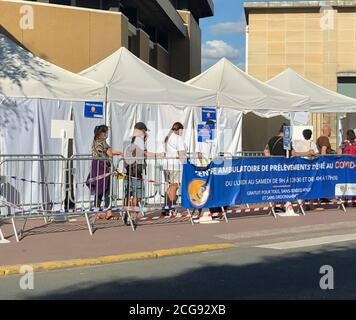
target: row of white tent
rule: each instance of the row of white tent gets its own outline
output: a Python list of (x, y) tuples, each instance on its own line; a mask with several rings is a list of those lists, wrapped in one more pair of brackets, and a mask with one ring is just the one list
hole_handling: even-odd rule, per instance
[[(58, 154), (61, 149), (61, 141), (50, 138), (51, 120), (74, 120), (75, 126), (74, 153), (81, 154), (89, 153), (94, 127), (105, 122), (111, 127), (111, 142), (114, 149), (123, 150), (125, 140), (129, 140), (135, 122), (144, 121), (152, 131), (149, 141), (149, 149), (162, 152), (164, 138), (173, 123), (180, 120), (187, 129), (186, 142), (192, 151), (196, 140), (196, 128), (201, 121), (201, 107), (217, 107), (218, 147), (219, 151), (235, 153), (241, 150), (241, 137), (243, 113), (253, 112), (264, 117), (271, 117), (281, 115), (288, 117), (296, 112), (336, 112), (347, 113), (356, 110), (356, 100), (323, 88), (303, 78), (289, 68), (266, 83), (261, 82), (242, 71), (226, 59), (221, 60), (209, 69), (186, 83), (174, 79), (158, 71), (138, 58), (125, 48), (121, 48), (102, 61), (79, 74), (72, 73), (34, 56), (19, 44), (0, 33), (0, 153), (7, 154)], [(102, 102), (106, 106), (104, 119), (84, 117), (84, 102)]]

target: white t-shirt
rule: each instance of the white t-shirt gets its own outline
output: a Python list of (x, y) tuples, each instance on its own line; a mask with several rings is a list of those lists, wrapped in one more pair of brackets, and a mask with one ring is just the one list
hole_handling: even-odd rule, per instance
[[(127, 158), (139, 158), (136, 162), (139, 164), (145, 163), (144, 162), (142, 158), (144, 158), (144, 152), (146, 148), (145, 146), (145, 142), (143, 137), (136, 136), (133, 143), (130, 142), (125, 151), (125, 157)], [(134, 163), (135, 161), (136, 160), (133, 159), (125, 161), (130, 164)]]
[[(166, 157), (169, 158), (176, 158), (179, 156), (177, 152), (181, 151), (185, 152), (186, 150), (183, 138), (181, 135), (178, 135), (173, 132), (170, 136), (166, 144)], [(175, 170), (180, 170), (182, 164), (179, 159), (175, 160), (171, 159), (172, 160), (168, 160), (167, 167), (168, 170), (172, 170), (177, 171)]]
[(317, 154), (319, 153), (317, 145), (312, 141), (310, 139), (309, 141), (305, 140), (295, 140), (297, 141), (293, 141), (293, 147), (294, 151), (299, 152), (308, 152), (309, 150), (313, 150), (315, 154)]

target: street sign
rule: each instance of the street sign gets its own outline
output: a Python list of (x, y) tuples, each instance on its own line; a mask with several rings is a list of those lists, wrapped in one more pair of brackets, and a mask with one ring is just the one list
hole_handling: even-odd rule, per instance
[(283, 141), (283, 148), (286, 150), (291, 150), (291, 146), (292, 132), (292, 127), (290, 126), (284, 126), (283, 129), (284, 134)]

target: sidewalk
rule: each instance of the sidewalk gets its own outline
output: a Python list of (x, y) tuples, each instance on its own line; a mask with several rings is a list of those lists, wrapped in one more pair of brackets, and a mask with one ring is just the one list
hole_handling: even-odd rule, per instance
[(2, 226), (5, 237), (11, 240), (10, 244), (0, 245), (0, 266), (19, 264), (27, 264), (51, 261), (61, 261), (71, 259), (82, 259), (160, 250), (201, 245), (212, 245), (228, 243), (238, 246), (248, 245), (260, 242), (276, 236), (288, 236), (294, 232), (308, 235), (308, 230), (318, 231), (327, 235), (331, 229), (342, 232), (347, 229), (356, 229), (356, 209), (348, 208), (346, 214), (339, 210), (330, 209), (323, 212), (307, 212), (307, 216), (291, 217), (280, 217), (275, 219), (271, 216), (230, 217), (228, 224), (223, 221), (217, 224), (199, 224), (192, 226), (189, 220), (175, 222), (169, 219), (165, 223), (161, 220), (151, 224), (139, 225), (135, 233), (128, 227), (123, 225), (121, 221), (108, 221), (98, 222), (96, 231), (93, 236), (90, 236), (84, 220), (80, 219), (75, 222), (50, 224), (45, 225), (43, 220), (29, 221), (23, 239), (17, 244), (13, 235), (11, 224), (6, 224)]

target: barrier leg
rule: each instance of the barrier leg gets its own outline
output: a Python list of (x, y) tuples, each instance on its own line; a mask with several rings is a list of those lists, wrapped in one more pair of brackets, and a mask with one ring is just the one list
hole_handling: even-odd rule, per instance
[(221, 207), (223, 215), (224, 218), (226, 223), (228, 223), (228, 220), (226, 211), (224, 207)]
[(19, 242), (20, 241), (19, 236), (19, 234), (16, 227), (15, 219), (13, 218), (11, 218), (12, 225), (16, 241), (17, 242)]
[(194, 223), (192, 213), (188, 208), (187, 211), (192, 225), (194, 225)]
[(305, 216), (306, 215), (305, 212), (303, 205), (303, 201), (299, 200), (296, 202), (298, 202), (299, 208), (303, 216), (304, 215)]
[(89, 231), (91, 237), (93, 234), (93, 225), (90, 221), (90, 218), (88, 213), (86, 211), (85, 215), (86, 221), (88, 227), (88, 231)]
[(271, 202), (269, 203), (270, 207), (270, 211), (274, 217), (275, 218), (277, 218), (276, 212), (275, 212), (273, 204)]
[(127, 210), (128, 220), (132, 229), (132, 231), (135, 231), (136, 230), (134, 222), (129, 210)]
[(0, 244), (3, 244), (10, 243), (10, 241), (6, 239), (5, 238), (2, 232), (1, 227), (0, 230)]
[(346, 208), (344, 204), (344, 202), (341, 198), (339, 199), (338, 200), (338, 209), (340, 209), (345, 213), (347, 213)]

